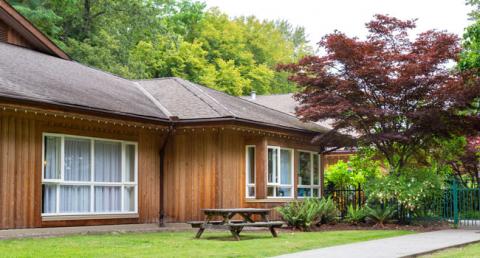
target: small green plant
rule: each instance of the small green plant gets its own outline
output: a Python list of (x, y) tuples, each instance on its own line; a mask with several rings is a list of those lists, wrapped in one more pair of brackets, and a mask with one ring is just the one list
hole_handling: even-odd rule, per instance
[(281, 215), (283, 219), (287, 222), (287, 224), (297, 229), (305, 231), (309, 231), (312, 225), (319, 219), (320, 200), (312, 198), (308, 198), (303, 201), (296, 201), (288, 203), (283, 206), (277, 208), (277, 210)]
[(320, 224), (329, 223), (335, 220), (338, 215), (338, 211), (334, 202), (331, 198), (326, 199), (308, 198), (302, 201), (296, 201), (288, 203), (282, 206), (277, 208), (277, 210), (281, 215), (282, 217), (287, 223), (291, 227), (305, 231), (309, 231), (313, 225)]
[(374, 222), (379, 226), (383, 228), (385, 224), (386, 223), (393, 217), (396, 212), (396, 208), (393, 206), (386, 206), (378, 205), (374, 208), (372, 208), (367, 206), (365, 207), (367, 214), (366, 212), (366, 217), (370, 219)]
[(358, 207), (354, 207), (352, 206), (354, 205), (350, 204), (347, 210), (347, 214), (344, 220), (353, 225), (356, 225), (364, 221), (367, 215), (365, 209)]
[(325, 224), (330, 223), (336, 220), (338, 216), (339, 213), (337, 207), (335, 203), (331, 197), (327, 197), (329, 198), (324, 198), (320, 200), (319, 205), (319, 219), (317, 225), (320, 224)]

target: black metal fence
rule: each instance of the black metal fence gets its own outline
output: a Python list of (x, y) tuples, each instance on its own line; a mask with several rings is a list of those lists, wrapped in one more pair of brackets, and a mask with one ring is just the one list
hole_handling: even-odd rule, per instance
[(348, 208), (351, 204), (354, 208), (363, 207), (366, 200), (364, 191), (359, 187), (356, 189), (331, 189), (325, 190), (324, 195), (326, 197), (331, 197), (337, 205), (338, 210), (340, 211), (341, 217), (345, 217), (347, 213)]

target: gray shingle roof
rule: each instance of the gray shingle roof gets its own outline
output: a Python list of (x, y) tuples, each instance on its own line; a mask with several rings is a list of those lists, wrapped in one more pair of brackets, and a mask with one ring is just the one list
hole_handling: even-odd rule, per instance
[(171, 116), (175, 116), (184, 121), (199, 121), (203, 119), (229, 119), (262, 124), (270, 126), (306, 131), (327, 132), (328, 129), (313, 123), (303, 123), (292, 115), (236, 97), (178, 78), (165, 78), (150, 80), (131, 81), (81, 64), (76, 62), (62, 59), (28, 49), (0, 42), (0, 97), (27, 100), (42, 103), (71, 106), (78, 108), (123, 115), (168, 121)]
[(5, 97), (61, 105), (65, 105), (119, 114), (158, 119), (169, 119), (166, 115), (157, 108), (154, 103), (141, 92), (133, 82), (86, 66), (73, 61), (66, 60), (28, 49), (0, 42), (0, 96)]
[(162, 79), (143, 80), (137, 82), (164, 106), (172, 115), (176, 116), (180, 119), (191, 120), (209, 118), (230, 118), (288, 128), (321, 132), (326, 132), (328, 129), (313, 123), (304, 123), (295, 117), (291, 115), (236, 97), (178, 78), (160, 78)]
[[(242, 96), (241, 98), (245, 99), (252, 102), (268, 107), (272, 108), (279, 111), (290, 114), (295, 116), (295, 109), (297, 105), (298, 107), (298, 103), (293, 97), (293, 93), (285, 94), (261, 95), (257, 95), (254, 100), (249, 96)], [(326, 121), (322, 121), (316, 122), (318, 125), (324, 127), (328, 129), (332, 129), (331, 123), (334, 121), (324, 120)]]

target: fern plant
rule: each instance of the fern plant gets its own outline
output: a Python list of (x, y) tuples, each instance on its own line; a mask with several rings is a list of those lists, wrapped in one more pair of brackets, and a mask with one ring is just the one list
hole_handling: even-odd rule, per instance
[(379, 205), (374, 208), (368, 207), (367, 205), (366, 209), (367, 213), (367, 217), (373, 221), (379, 226), (383, 228), (385, 223), (386, 223), (394, 216), (396, 212), (396, 208), (393, 206), (383, 206)]
[(358, 207), (353, 207), (353, 206), (351, 203), (347, 209), (347, 214), (344, 220), (353, 225), (357, 225), (362, 222), (364, 222), (365, 219), (367, 215), (365, 209)]
[(317, 224), (325, 224), (330, 223), (336, 220), (338, 216), (339, 213), (337, 207), (335, 203), (331, 197), (327, 197), (329, 198), (324, 198), (319, 201), (319, 206), (318, 210), (319, 214), (319, 220)]
[(277, 208), (277, 210), (281, 215), (283, 219), (287, 222), (287, 224), (295, 228), (300, 229), (304, 231), (309, 231), (311, 227), (317, 220), (319, 215), (319, 211), (320, 203), (317, 199), (310, 198), (303, 201), (297, 201), (291, 202)]

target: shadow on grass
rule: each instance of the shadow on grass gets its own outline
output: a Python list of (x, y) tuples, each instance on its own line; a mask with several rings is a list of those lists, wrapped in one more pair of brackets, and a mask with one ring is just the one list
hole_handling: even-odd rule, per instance
[[(238, 242), (232, 237), (234, 236), (226, 234), (224, 235), (213, 235), (215, 236), (202, 235), (202, 237), (198, 240), (204, 240), (223, 241), (227, 241)], [(241, 234), (240, 237), (240, 241), (244, 241), (253, 240), (263, 239), (272, 238), (272, 236), (264, 235), (260, 235), (254, 234), (256, 235), (252, 235), (244, 234), (246, 235)]]

